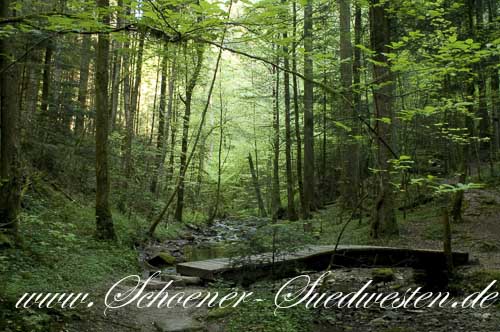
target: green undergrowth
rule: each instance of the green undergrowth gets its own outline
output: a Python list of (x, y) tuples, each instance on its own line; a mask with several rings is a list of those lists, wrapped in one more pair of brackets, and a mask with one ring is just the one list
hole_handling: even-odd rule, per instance
[[(457, 275), (450, 286), (452, 289), (464, 294), (471, 294), (475, 292), (480, 292), (488, 285), (492, 282), (496, 281), (491, 290), (492, 291), (500, 291), (500, 285), (498, 284), (500, 281), (500, 269), (482, 269), (478, 270), (466, 271)], [(498, 301), (495, 303), (499, 304), (500, 302)]]
[[(116, 241), (98, 241), (95, 236), (95, 212), (92, 201), (84, 202), (85, 198), (77, 196), (71, 197), (46, 181), (39, 179), (32, 179), (32, 184), (25, 192), (19, 224), (19, 238), (13, 247), (0, 250), (0, 320), (6, 324), (0, 324), (0, 331), (50, 331), (66, 313), (41, 310), (15, 310), (14, 305), (24, 293), (37, 292), (94, 292), (106, 289), (109, 282), (140, 271), (137, 256), (137, 248), (144, 239), (145, 230), (151, 221), (136, 215), (125, 215), (113, 209), (113, 220), (117, 237)], [(183, 230), (183, 225), (161, 223), (157, 230), (156, 236), (160, 239), (178, 237)]]
[(253, 298), (261, 300), (241, 303), (237, 308), (219, 308), (211, 309), (208, 315), (208, 320), (224, 326), (226, 332), (239, 332), (243, 331), (254, 332), (307, 332), (312, 331), (314, 316), (314, 310), (310, 310), (306, 309), (302, 306), (298, 306), (281, 310), (275, 310), (274, 299), (274, 292), (262, 290), (255, 292)]
[[(136, 215), (123, 215), (118, 210), (113, 210), (113, 220), (118, 240), (110, 242), (97, 240), (95, 236), (95, 213), (93, 205), (69, 199), (67, 194), (62, 193), (45, 182), (38, 179), (25, 194), (23, 202), (23, 211), (20, 217), (19, 232), (19, 241), (15, 247), (0, 251), (0, 277), (5, 285), (1, 295), (8, 299), (14, 299), (25, 292), (60, 291), (73, 291), (88, 290), (89, 286), (94, 287), (117, 276), (139, 271), (136, 248), (140, 245), (150, 221)], [(157, 230), (156, 236), (160, 239), (177, 237), (183, 230), (182, 225), (162, 223)]]
[[(118, 239), (112, 242), (100, 241), (95, 238), (95, 213), (92, 202), (85, 202), (77, 196), (78, 201), (46, 181), (39, 179), (33, 179), (23, 198), (23, 204), (19, 222), (19, 237), (13, 247), (1, 249), (0, 255), (0, 331), (50, 331), (57, 328), (66, 317), (66, 312), (56, 312), (52, 310), (15, 310), (15, 303), (25, 293), (38, 292), (94, 292), (104, 288), (111, 281), (139, 271), (136, 248), (141, 239), (148, 222), (141, 217), (125, 215), (113, 210), (113, 220)], [(180, 227), (162, 225), (158, 230), (158, 237), (176, 236)]]

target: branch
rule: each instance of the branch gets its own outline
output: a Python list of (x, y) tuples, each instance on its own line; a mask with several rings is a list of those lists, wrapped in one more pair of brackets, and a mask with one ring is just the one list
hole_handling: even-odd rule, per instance
[(50, 12), (46, 13), (43, 13), (26, 15), (22, 16), (12, 17), (8, 17), (0, 19), (0, 26), (2, 25), (13, 24), (21, 23), (25, 21), (35, 19), (54, 16), (61, 16), (75, 19), (79, 19), (78, 17), (70, 14), (58, 12)]
[[(171, 194), (165, 206), (161, 212), (151, 225), (148, 234), (151, 238), (153, 236), (156, 229), (159, 224), (162, 220), (168, 209), (172, 203), (181, 185), (181, 183), (190, 164), (196, 150), (197, 145), (200, 139), (207, 112), (209, 108), (211, 98), (215, 84), (222, 56), (222, 49), (220, 49), (215, 66), (214, 72), (209, 89), (206, 103), (202, 112), (201, 119), (193, 145), (193, 147), (187, 160), (186, 165), (179, 176), (176, 186), (174, 190)], [(227, 29), (225, 29), (222, 35), (221, 42), (224, 43), (225, 36)], [(229, 6), (228, 15), (230, 15), (231, 9), (233, 2), (231, 1)]]

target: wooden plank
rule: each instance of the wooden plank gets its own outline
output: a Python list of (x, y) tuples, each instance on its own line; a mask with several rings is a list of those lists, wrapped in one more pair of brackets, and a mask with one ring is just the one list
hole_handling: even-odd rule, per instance
[[(272, 264), (272, 253), (265, 253), (237, 259), (221, 258), (177, 264), (177, 272), (182, 275), (198, 277), (209, 280), (220, 278), (234, 280), (240, 280), (244, 278), (255, 279), (269, 275), (271, 270), (276, 276), (284, 277), (293, 272), (297, 268), (311, 269), (321, 271), (327, 267), (334, 251), (334, 246), (320, 245), (304, 247), (296, 252), (276, 256), (274, 264)], [(424, 249), (417, 249), (386, 247), (354, 245), (342, 245), (337, 248), (335, 263), (337, 267), (371, 267), (376, 266), (411, 267), (430, 270), (439, 270), (445, 267), (445, 257), (443, 251)], [(468, 264), (468, 253), (460, 252), (453, 252), (453, 257), (455, 266)]]

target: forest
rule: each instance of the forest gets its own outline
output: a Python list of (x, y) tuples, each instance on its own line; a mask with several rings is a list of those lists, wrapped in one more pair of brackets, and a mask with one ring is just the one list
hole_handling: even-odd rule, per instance
[[(298, 307), (276, 313), (270, 299), (286, 278), (304, 274), (316, 278), (328, 269), (332, 276), (320, 289), (354, 291), (373, 279), (373, 289), (384, 292), (422, 285), (426, 289), (449, 292), (459, 300), (500, 278), (500, 2), (493, 0), (1, 0), (0, 9), (0, 331), (213, 331), (357, 331), (361, 332), (500, 331), (500, 300), (484, 310), (429, 308), (414, 310), (307, 310)], [(15, 307), (19, 297), (28, 292), (88, 292), (102, 296), (110, 285), (128, 275), (152, 276), (157, 270), (162, 272), (149, 287), (157, 292), (167, 280), (183, 291), (249, 289), (265, 300), (243, 304), (236, 308), (148, 310), (127, 307), (103, 316), (102, 305), (72, 310)], [(186, 267), (212, 263), (222, 258), (229, 260), (218, 278), (188, 271)]]

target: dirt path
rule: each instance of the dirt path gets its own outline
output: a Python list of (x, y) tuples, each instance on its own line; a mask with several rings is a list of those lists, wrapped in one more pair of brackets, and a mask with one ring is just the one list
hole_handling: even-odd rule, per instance
[[(107, 332), (132, 331), (149, 332), (153, 331), (164, 332), (186, 332), (205, 331), (201, 318), (207, 314), (207, 308), (184, 308), (179, 305), (168, 308), (158, 308), (154, 306), (147, 308), (137, 308), (137, 306), (132, 304), (122, 308), (106, 311), (106, 315), (104, 315), (105, 306), (104, 301), (106, 290), (103, 289), (97, 297), (101, 301), (92, 308), (83, 313), (81, 320), (75, 320), (66, 327), (66, 331), (71, 332)], [(187, 296), (194, 293), (205, 291), (205, 288), (187, 286), (180, 288), (169, 288), (169, 293), (173, 294), (182, 292)], [(157, 295), (160, 291), (151, 291), (152, 297)], [(126, 292), (126, 287), (121, 289)]]
[[(355, 310), (349, 309), (323, 312), (321, 322), (313, 329), (318, 332), (326, 331), (333, 332), (347, 331), (364, 332), (412, 332), (483, 331), (500, 332), (500, 311), (495, 307), (485, 310), (454, 310), (450, 308), (427, 308), (419, 310), (385, 310), (377, 308), (366, 310)], [(103, 304), (94, 307), (83, 313), (81, 320), (76, 320), (67, 326), (67, 332), (104, 332), (133, 331), (186, 332), (205, 331), (222, 331), (223, 322), (206, 324), (207, 309), (185, 309), (179, 306), (171, 309), (159, 309), (155, 308), (139, 309), (133, 306), (109, 312), (105, 318), (103, 312)], [(465, 273), (481, 269), (500, 269), (500, 194), (492, 190), (475, 190), (466, 193), (465, 198), (464, 223), (453, 225), (453, 249), (469, 252), (475, 265), (465, 268)], [(441, 249), (442, 243), (439, 236), (439, 215), (432, 217), (423, 217), (404, 224), (400, 238), (393, 241), (392, 245), (437, 249)], [(371, 278), (372, 269), (341, 269), (335, 271), (335, 288), (347, 291), (355, 291)], [(378, 291), (389, 291), (415, 286), (411, 269), (397, 269), (395, 281), (382, 286)], [(181, 288), (172, 289), (172, 293), (183, 291), (186, 295), (205, 290), (205, 288), (188, 286)], [(266, 287), (264, 283), (252, 287)], [(99, 298), (104, 299), (105, 288)], [(427, 205), (426, 210), (432, 209)]]

